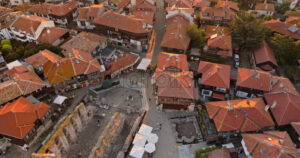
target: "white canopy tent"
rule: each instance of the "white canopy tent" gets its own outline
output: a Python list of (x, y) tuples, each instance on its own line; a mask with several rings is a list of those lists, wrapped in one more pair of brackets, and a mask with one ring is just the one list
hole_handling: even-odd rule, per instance
[(147, 138), (147, 140), (149, 143), (153, 143), (154, 144), (158, 142), (158, 138), (157, 134), (153, 133), (151, 133)]
[(144, 147), (146, 143), (147, 138), (144, 136), (140, 134), (136, 134), (134, 139), (133, 142), (133, 143), (135, 146)]
[(138, 132), (140, 134), (144, 136), (149, 137), (151, 133), (153, 128), (150, 126), (143, 124), (142, 124)]
[(149, 59), (143, 58), (137, 67), (138, 70), (142, 70), (146, 71), (151, 62)]
[(155, 144), (151, 143), (149, 143), (145, 145), (145, 151), (149, 153), (153, 153), (156, 149)]
[(67, 97), (59, 95), (54, 99), (53, 103), (55, 104), (62, 105), (62, 104), (67, 98)]
[(146, 150), (142, 147), (134, 145), (132, 149), (131, 150), (129, 155), (135, 158), (142, 158), (145, 151)]

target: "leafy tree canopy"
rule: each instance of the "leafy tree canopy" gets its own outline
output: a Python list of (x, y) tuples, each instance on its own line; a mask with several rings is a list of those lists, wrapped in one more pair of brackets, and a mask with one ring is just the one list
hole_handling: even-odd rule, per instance
[(262, 24), (263, 20), (258, 18), (252, 14), (247, 13), (243, 11), (239, 12), (238, 12), (237, 16), (234, 19), (232, 27), (232, 38), (233, 42), (237, 44), (241, 49), (252, 50), (253, 50), (259, 47), (265, 39), (267, 37), (270, 35), (271, 31), (266, 27)]
[(191, 46), (194, 47), (201, 48), (201, 50), (204, 46), (206, 41), (205, 33), (205, 30), (197, 27), (197, 25), (189, 25), (187, 29), (187, 32), (189, 36), (191, 39)]

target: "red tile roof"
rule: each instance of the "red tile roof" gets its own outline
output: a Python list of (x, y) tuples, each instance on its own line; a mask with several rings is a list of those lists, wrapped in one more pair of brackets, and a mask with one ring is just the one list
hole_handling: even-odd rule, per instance
[(265, 99), (269, 105), (273, 105), (275, 106), (274, 108), (270, 108), (273, 115), (276, 121), (279, 126), (284, 125), (290, 124), (292, 122), (296, 122), (300, 121), (300, 114), (299, 116), (300, 110), (300, 96), (298, 95), (294, 95), (290, 93), (284, 92), (279, 92), (281, 93), (274, 92), (276, 93), (270, 93), (264, 94)]
[(255, 10), (261, 10), (265, 11), (274, 12), (275, 11), (275, 7), (274, 4), (268, 3), (256, 3)]
[(225, 0), (227, 1), (218, 1), (217, 3), (217, 7), (230, 7), (228, 8), (232, 9), (236, 11), (239, 11), (238, 3), (237, 3), (233, 1), (229, 1)]
[(287, 132), (283, 132), (272, 131), (268, 132), (251, 134), (242, 134), (243, 139), (245, 143), (245, 145), (249, 153), (252, 158), (261, 158), (265, 157), (265, 158), (269, 157), (270, 158), (296, 158), (300, 157), (299, 153), (295, 147), (290, 137)]
[(144, 23), (151, 25), (153, 25), (154, 16), (155, 12), (151, 11), (133, 11), (132, 14), (133, 12), (133, 16), (134, 18), (142, 20)]
[(208, 153), (208, 158), (231, 158), (229, 151), (227, 148), (224, 148), (220, 149), (214, 150)]
[(158, 87), (157, 92), (158, 97), (171, 97), (189, 99), (196, 100), (198, 97), (197, 89), (195, 88), (193, 78), (193, 73), (189, 71), (179, 72), (176, 73), (167, 71), (160, 71), (158, 68), (155, 73), (156, 86)]
[(27, 10), (32, 13), (36, 13), (44, 15), (53, 15), (59, 17), (63, 17), (67, 15), (76, 10), (76, 1), (71, 1), (69, 2), (59, 4), (55, 4), (47, 3), (37, 4), (31, 7), (31, 8)]
[(57, 40), (69, 32), (69, 30), (64, 28), (56, 27), (46, 27), (48, 28), (44, 28), (42, 32), (38, 38), (37, 41), (42, 42), (44, 42), (52, 44)]
[(172, 7), (168, 7), (165, 9), (169, 15), (169, 12), (176, 11), (184, 12), (188, 14), (193, 15), (195, 10), (193, 9), (195, 8), (180, 8), (173, 6)]
[(237, 80), (236, 86), (238, 87), (242, 87), (250, 89), (260, 90), (265, 92), (269, 92), (271, 89), (271, 74), (267, 72), (254, 70), (253, 69), (239, 68), (238, 67)]
[(115, 73), (123, 69), (125, 69), (133, 65), (139, 60), (139, 56), (135, 54), (131, 53), (124, 53), (122, 57), (118, 58), (117, 60), (110, 63), (106, 65), (106, 71), (101, 74), (104, 77), (108, 75), (114, 74)]
[(30, 34), (35, 34), (35, 33), (42, 22), (48, 21), (52, 21), (48, 19), (36, 16), (28, 15), (24, 15), (22, 16), (21, 16), (13, 23), (12, 27), (16, 28)]
[(178, 15), (166, 20), (166, 31), (163, 38), (161, 43), (161, 47), (172, 48), (170, 49), (186, 50), (188, 49), (190, 41), (191, 40), (187, 33), (187, 27), (189, 23), (190, 22), (183, 17), (179, 15)]
[(166, 0), (166, 4), (167, 2), (169, 6), (174, 6), (180, 8), (192, 8), (193, 6), (193, 2), (189, 0)]
[(12, 80), (10, 80), (0, 83), (0, 104), (1, 104), (5, 103), (22, 95), (22, 92), (18, 85), (16, 81)]
[(49, 61), (54, 63), (58, 61), (58, 60), (62, 58), (61, 57), (50, 51), (46, 49), (44, 50), (43, 50), (25, 59), (25, 61), (33, 66), (34, 68), (38, 68), (43, 66), (43, 65)]
[(7, 103), (5, 106), (0, 109), (0, 124), (2, 124), (2, 126), (0, 126), (0, 133), (4, 135), (10, 136), (15, 138), (22, 139), (30, 132), (35, 125), (35, 120), (40, 119), (47, 113), (50, 108), (51, 107), (42, 102), (38, 105), (35, 105), (26, 99), (22, 97), (11, 103)]
[(271, 62), (272, 63), (276, 66), (278, 66), (276, 59), (274, 55), (274, 53), (272, 49), (270, 47), (266, 42), (263, 42), (262, 46), (254, 51), (254, 55), (256, 63), (257, 64), (262, 64), (267, 62)]
[(230, 131), (239, 130), (242, 132), (255, 131), (259, 130), (263, 127), (274, 126), (274, 123), (269, 113), (265, 111), (265, 104), (262, 98), (255, 98), (251, 99), (235, 100), (227, 101), (207, 102), (206, 107), (210, 118), (214, 120), (218, 132), (226, 132)]
[(2, 6), (0, 6), (0, 17), (3, 17), (7, 15), (8, 13), (13, 12), (13, 9), (4, 7)]
[(104, 6), (101, 4), (96, 4), (98, 5), (93, 5), (85, 7), (79, 8), (78, 9), (78, 15), (77, 19), (80, 20), (85, 20), (89, 21), (89, 18), (93, 18), (93, 19), (103, 14), (105, 10)]
[[(229, 21), (233, 20), (233, 17), (235, 14), (233, 11), (226, 7), (213, 8), (211, 7), (205, 7), (204, 9), (203, 7), (200, 13), (200, 19), (202, 19), (216, 21), (229, 20)], [(203, 16), (204, 13), (209, 14), (209, 17), (207, 17)], [(223, 19), (218, 19), (215, 17), (220, 17)]]
[(271, 30), (280, 34), (286, 35), (290, 37), (291, 38), (295, 39), (300, 40), (300, 34), (298, 32), (300, 31), (299, 29), (294, 32), (289, 31), (288, 28), (294, 25), (287, 23), (275, 20), (271, 20), (269, 21), (265, 21), (263, 24), (271, 29)]
[(229, 89), (230, 87), (230, 71), (231, 67), (229, 65), (219, 64), (204, 61), (200, 61), (200, 63), (198, 69), (198, 73), (202, 73), (201, 84), (215, 87), (219, 87)]
[(77, 35), (73, 37), (68, 41), (61, 45), (60, 47), (65, 50), (78, 49), (91, 53), (93, 51), (100, 45), (106, 42), (107, 40), (107, 38), (103, 36), (98, 35), (93, 33), (83, 32), (82, 32)]
[(92, 22), (99, 25), (107, 26), (106, 27), (114, 28), (132, 33), (140, 34), (144, 34), (149, 32), (149, 30), (148, 30), (143, 27), (143, 23), (142, 20), (137, 19), (130, 16), (120, 14), (109, 10), (97, 18)]
[(171, 70), (177, 69), (179, 71), (189, 71), (188, 63), (187, 60), (187, 56), (184, 54), (178, 54), (162, 52), (158, 55), (157, 69), (164, 70), (169, 69), (173, 69)]
[(296, 133), (300, 136), (300, 122), (292, 122), (291, 124), (294, 129), (295, 129)]
[(215, 34), (216, 34), (223, 35), (221, 34), (227, 35), (231, 35), (231, 31), (229, 27), (220, 26), (208, 25), (206, 27), (206, 37), (208, 37), (208, 38)]
[(135, 2), (137, 3), (136, 5), (131, 7), (131, 8), (128, 9), (131, 11), (143, 11), (141, 10), (146, 11), (151, 11), (155, 12), (156, 10), (156, 6), (150, 3), (146, 0), (141, 0), (143, 1), (139, 1)]
[(271, 86), (272, 84), (270, 93), (283, 92), (287, 92), (295, 95), (299, 95), (299, 94), (294, 86), (288, 78), (276, 76), (272, 76), (271, 84)]
[(30, 70), (24, 66), (15, 66), (15, 67), (10, 70), (9, 70), (8, 74), (10, 78), (16, 81), (23, 95), (26, 95), (31, 93), (44, 87), (45, 85), (45, 84), (34, 71)]
[(207, 44), (208, 46), (212, 48), (216, 48), (220, 50), (217, 53), (220, 55), (228, 56), (232, 56), (232, 44), (231, 35), (227, 35), (221, 34), (223, 35), (218, 34), (217, 33), (215, 38), (213, 34), (212, 37), (208, 39)]
[(209, 7), (210, 6), (210, 2), (206, 0), (194, 0), (193, 5), (193, 7), (204, 8), (205, 7)]

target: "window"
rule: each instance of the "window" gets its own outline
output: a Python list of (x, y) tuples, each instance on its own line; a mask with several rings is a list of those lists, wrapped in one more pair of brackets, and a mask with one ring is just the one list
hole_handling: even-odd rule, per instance
[(219, 92), (225, 93), (226, 91), (226, 89), (224, 88), (216, 87), (215, 90)]
[(203, 89), (202, 91), (202, 95), (205, 96), (211, 96), (212, 95), (212, 91)]
[(236, 96), (244, 98), (247, 98), (248, 94), (247, 92), (237, 91), (236, 94)]

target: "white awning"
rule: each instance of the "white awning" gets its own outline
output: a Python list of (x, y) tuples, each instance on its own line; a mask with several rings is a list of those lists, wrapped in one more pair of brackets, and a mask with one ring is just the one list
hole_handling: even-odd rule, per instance
[(151, 62), (149, 59), (143, 58), (137, 67), (138, 70), (142, 70), (146, 71)]
[(61, 105), (67, 98), (67, 97), (59, 95), (54, 99), (53, 103), (56, 104)]
[(145, 145), (145, 151), (149, 153), (153, 153), (156, 149), (155, 144), (151, 143), (149, 143)]
[(144, 136), (149, 137), (151, 133), (153, 128), (150, 126), (143, 124), (142, 124), (140, 128), (138, 133)]
[(145, 151), (146, 150), (142, 147), (141, 147), (134, 145), (132, 149), (131, 150), (129, 155), (135, 158), (142, 158)]
[(158, 138), (157, 134), (153, 133), (151, 133), (147, 138), (147, 140), (149, 143), (153, 143), (154, 144), (158, 142)]
[(133, 139), (133, 144), (136, 146), (144, 147), (146, 143), (146, 139), (147, 141), (146, 137), (140, 134), (136, 134), (134, 140)]

